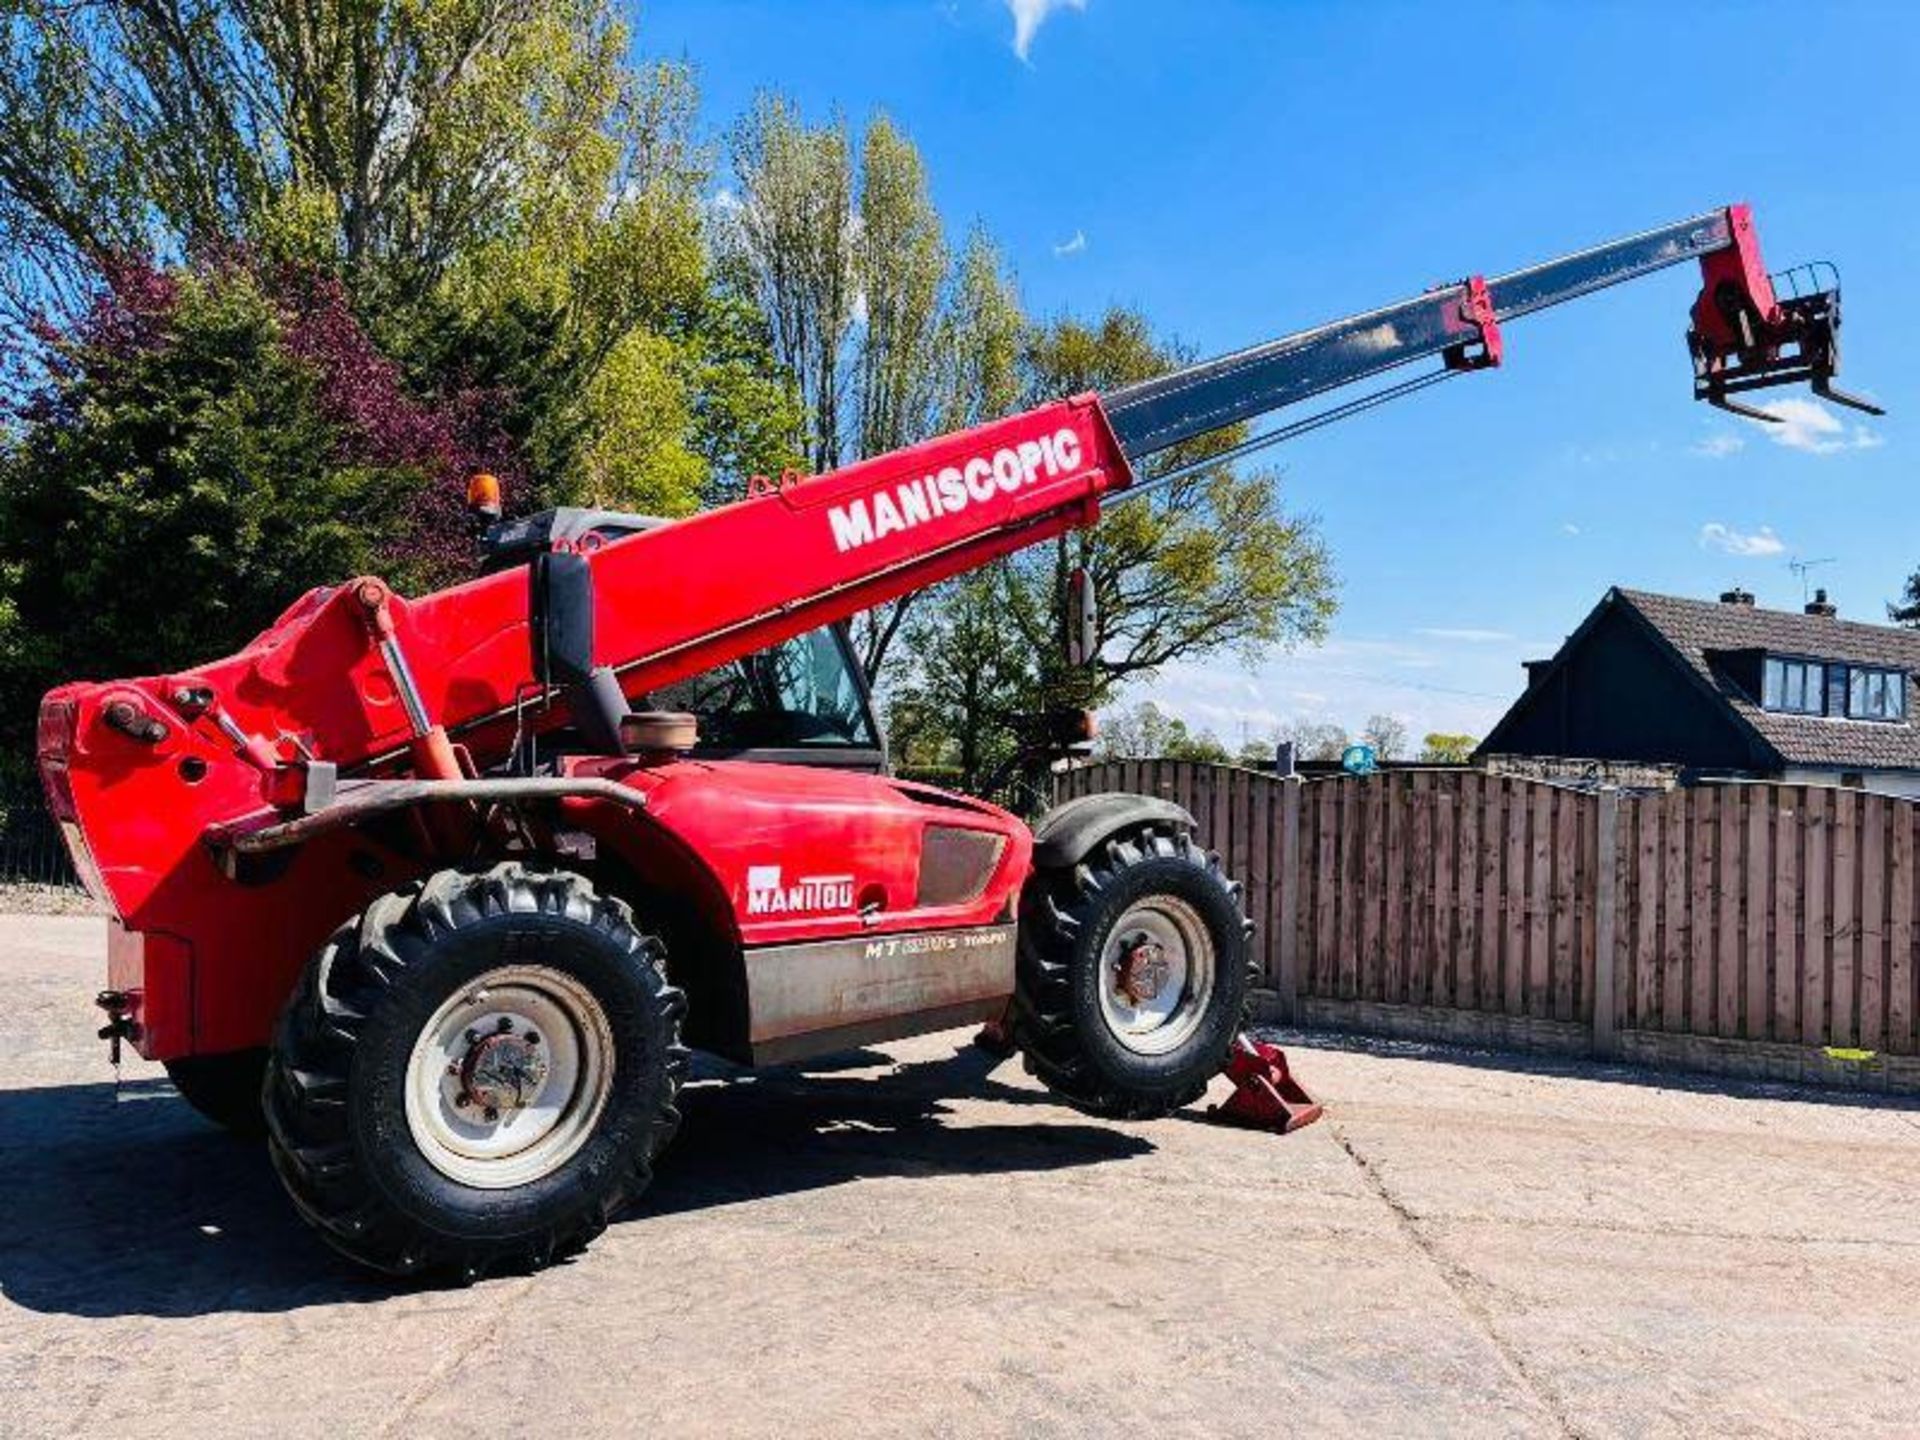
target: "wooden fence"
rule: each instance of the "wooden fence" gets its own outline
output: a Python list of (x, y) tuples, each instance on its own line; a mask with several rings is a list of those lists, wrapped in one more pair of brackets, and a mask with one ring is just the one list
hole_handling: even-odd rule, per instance
[[(1740, 785), (1634, 795), (1460, 771), (1398, 771), (1299, 784), (1232, 767), (1145, 760), (1084, 766), (1062, 777), (1063, 795), (1122, 789), (1164, 796), (1185, 806), (1246, 891), (1272, 1001), (1280, 1018), (1614, 1053), (1813, 1079), (1840, 1065), (1842, 1078), (1858, 1078), (1862, 1057), (1831, 1057), (1831, 1048), (1902, 1058), (1920, 1050), (1920, 886), (1915, 885), (1920, 803), (1820, 787)], [(1920, 1059), (1896, 1078), (1920, 1083)]]

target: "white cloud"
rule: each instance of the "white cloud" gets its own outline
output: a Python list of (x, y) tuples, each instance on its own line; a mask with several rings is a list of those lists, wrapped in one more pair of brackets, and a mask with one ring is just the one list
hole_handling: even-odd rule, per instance
[(1462, 627), (1422, 627), (1415, 630), (1416, 634), (1430, 638), (1475, 644), (1510, 642), (1516, 638), (1512, 633), (1499, 630)]
[(1084, 11), (1087, 0), (1005, 0), (1014, 21), (1013, 51), (1022, 62), (1028, 62), (1031, 45), (1038, 32), (1051, 15), (1062, 10)]
[(1704, 549), (1713, 549), (1729, 555), (1757, 558), (1771, 557), (1784, 553), (1786, 547), (1783, 541), (1765, 524), (1753, 533), (1742, 532), (1720, 522), (1711, 522), (1702, 526), (1699, 536), (1699, 545)]
[(1581, 534), (1581, 528), (1577, 525), (1571, 522), (1563, 522), (1560, 528), (1562, 534), (1569, 536), (1577, 536)]
[(1803, 398), (1790, 398), (1776, 401), (1764, 409), (1776, 418), (1775, 423), (1755, 422), (1774, 443), (1807, 453), (1825, 454), (1848, 450), (1875, 448), (1885, 443), (1883, 437), (1862, 423), (1850, 427), (1829, 409), (1816, 401)]
[(1710, 459), (1723, 459), (1743, 449), (1746, 442), (1741, 436), (1728, 433), (1716, 433), (1703, 438), (1689, 447), (1689, 452), (1697, 456)]
[(1083, 231), (1077, 229), (1072, 238), (1065, 242), (1052, 247), (1052, 253), (1058, 259), (1082, 253), (1086, 250), (1088, 243)]

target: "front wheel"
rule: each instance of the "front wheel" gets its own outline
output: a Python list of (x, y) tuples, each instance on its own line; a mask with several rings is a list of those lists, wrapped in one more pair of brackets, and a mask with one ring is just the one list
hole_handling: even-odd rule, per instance
[(1220, 1071), (1235, 1036), (1244, 1027), (1250, 979), (1249, 925), (1241, 908), (1239, 886), (1225, 879), (1216, 857), (1201, 849), (1185, 831), (1145, 826), (1113, 839), (1073, 869), (1035, 874), (1024, 898), (1013, 1030), (1031, 1071), (1071, 1105), (1103, 1115), (1135, 1119), (1161, 1115), (1196, 1100)]
[(652, 1160), (678, 1126), (676, 1096), (688, 1063), (678, 1032), (685, 999), (665, 978), (661, 945), (639, 929), (623, 901), (597, 895), (584, 877), (501, 864), (485, 872), (446, 871), (376, 901), (317, 954), (282, 1016), (263, 1089), (272, 1159), (298, 1209), (331, 1245), (364, 1264), (396, 1274), (432, 1272), (470, 1280), (492, 1270), (537, 1268), (586, 1245), (650, 1180)]

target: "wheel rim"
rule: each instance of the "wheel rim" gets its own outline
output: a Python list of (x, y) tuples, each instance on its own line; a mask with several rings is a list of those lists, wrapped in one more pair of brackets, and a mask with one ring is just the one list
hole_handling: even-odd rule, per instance
[(1211, 935), (1195, 908), (1176, 896), (1158, 895), (1142, 900), (1123, 913), (1106, 940), (1101, 956), (1099, 992), (1103, 1019), (1119, 1043), (1136, 1054), (1159, 1055), (1177, 1048), (1199, 1028), (1213, 993), (1217, 963)]
[(406, 1116), (416, 1146), (434, 1168), (455, 1181), (478, 1188), (505, 1189), (532, 1183), (561, 1167), (588, 1140), (612, 1090), (614, 1050), (610, 1025), (597, 998), (573, 977), (545, 966), (517, 966), (488, 971), (445, 1002), (423, 1027), (410, 1058), (406, 1086)]

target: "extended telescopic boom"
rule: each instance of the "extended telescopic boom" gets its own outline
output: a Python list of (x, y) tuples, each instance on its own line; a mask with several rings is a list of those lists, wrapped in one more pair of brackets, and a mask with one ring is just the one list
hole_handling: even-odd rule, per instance
[[(1782, 299), (1762, 265), (1749, 207), (1737, 204), (1491, 279), (1476, 276), (1387, 307), (1307, 330), (1109, 393), (1103, 399), (1117, 439), (1134, 460), (1231, 424), (1244, 422), (1424, 359), (1439, 357), (1450, 371), (1483, 368), (1501, 363), (1501, 324), (1691, 260), (1702, 262), (1704, 284), (1688, 337), (1696, 360), (1696, 397), (1763, 421), (1778, 418), (1728, 401), (1729, 392), (1804, 381), (1833, 401), (1878, 414), (1879, 407), (1831, 388), (1838, 366), (1839, 285)], [(1382, 392), (1387, 397), (1427, 384), (1429, 375)], [(1818, 272), (1803, 266), (1780, 279), (1801, 283)]]

